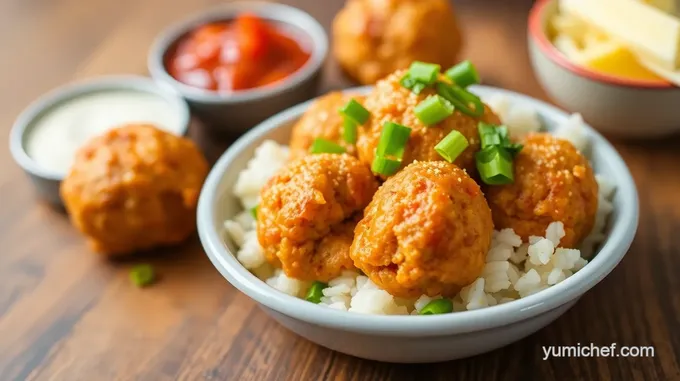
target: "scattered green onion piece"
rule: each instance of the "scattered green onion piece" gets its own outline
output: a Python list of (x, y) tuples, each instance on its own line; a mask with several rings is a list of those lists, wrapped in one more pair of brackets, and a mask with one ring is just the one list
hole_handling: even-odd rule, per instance
[(137, 287), (145, 287), (153, 283), (155, 279), (155, 274), (153, 269), (151, 265), (145, 264), (141, 264), (133, 267), (129, 273), (130, 279)]
[[(453, 104), (456, 109), (467, 115), (475, 117), (481, 117), (484, 113), (484, 107), (479, 97), (457, 86), (441, 82), (438, 82), (436, 86), (438, 94), (440, 95)], [(473, 108), (469, 107), (471, 103), (474, 107)]]
[(481, 135), (480, 133), (481, 148), (484, 149), (490, 146), (501, 145), (501, 138), (499, 134), (495, 134), (493, 133), (491, 134), (487, 134)]
[(346, 105), (339, 109), (339, 111), (345, 118), (349, 118), (359, 125), (363, 125), (367, 121), (370, 116), (370, 112), (366, 109), (358, 102), (354, 99), (351, 99)]
[(428, 97), (417, 105), (414, 109), (414, 113), (423, 124), (428, 125), (433, 125), (438, 123), (454, 113), (454, 106), (444, 98), (438, 95), (433, 95)]
[(335, 143), (325, 139), (317, 138), (313, 142), (310, 148), (310, 153), (315, 154), (323, 153), (327, 153), (340, 154), (345, 153), (345, 148)]
[(478, 126), (478, 132), (480, 136), (480, 137), (484, 135), (491, 134), (499, 134), (499, 129), (497, 126), (487, 123), (479, 121)]
[(328, 285), (318, 281), (314, 281), (310, 287), (306, 295), (305, 300), (316, 304), (320, 303), (323, 296), (322, 290), (328, 287)]
[(453, 130), (434, 147), (435, 151), (447, 161), (452, 164), (458, 156), (470, 145), (468, 141), (458, 130)]
[(523, 145), (518, 143), (512, 143), (504, 147), (507, 151), (512, 157), (514, 159), (520, 152), (523, 148)]
[(382, 156), (376, 156), (372, 163), (371, 169), (374, 173), (385, 176), (390, 176), (397, 172), (401, 165), (401, 161), (397, 160), (389, 159)]
[(476, 153), (476, 165), (481, 178), (483, 182), (489, 185), (499, 185), (514, 183), (514, 177), (512, 159), (511, 155), (503, 148), (499, 146), (491, 146)]
[(414, 61), (411, 65), (408, 72), (410, 77), (417, 82), (421, 82), (427, 85), (433, 84), (437, 79), (437, 77), (442, 67), (438, 64), (426, 63), (418, 61)]
[(400, 81), (401, 86), (409, 90), (415, 94), (417, 95), (421, 93), (423, 89), (424, 89), (428, 86), (427, 85), (421, 82), (419, 82), (410, 77), (408, 73), (407, 73)]
[(389, 121), (384, 123), (380, 138), (376, 152), (376, 156), (385, 157), (394, 157), (399, 160), (401, 160), (412, 129)]
[(498, 126), (495, 128), (500, 137), (502, 142), (508, 142), (509, 144), (509, 136), (507, 127), (503, 125), (499, 126)]
[(471, 85), (480, 83), (480, 78), (478, 73), (476, 69), (472, 63), (468, 59), (452, 67), (446, 71), (445, 75), (450, 79), (457, 85), (463, 88), (465, 88)]
[(349, 144), (355, 144), (357, 139), (357, 124), (353, 120), (348, 118), (344, 118), (343, 123), (343, 140)]
[(257, 205), (253, 207), (249, 210), (250, 212), (250, 213), (255, 220), (257, 220), (257, 215), (259, 207), (259, 205)]
[(453, 312), (453, 305), (451, 300), (447, 299), (437, 299), (431, 301), (420, 310), (419, 313), (421, 315), (444, 314)]

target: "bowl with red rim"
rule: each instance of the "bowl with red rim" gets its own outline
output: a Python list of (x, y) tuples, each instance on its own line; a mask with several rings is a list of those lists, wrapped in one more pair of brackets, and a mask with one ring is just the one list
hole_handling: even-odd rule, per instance
[(580, 113), (588, 123), (607, 135), (628, 138), (653, 138), (671, 134), (680, 131), (680, 87), (658, 80), (641, 80), (618, 77), (595, 72), (573, 63), (556, 48), (550, 40), (548, 32), (549, 20), (559, 12), (558, 0), (538, 0), (530, 11), (528, 30), (528, 43), (531, 62), (538, 81), (552, 100), (567, 110)]
[[(153, 79), (181, 94), (189, 104), (193, 114), (212, 130), (234, 136), (239, 135), (269, 116), (315, 96), (322, 68), (328, 53), (328, 37), (323, 27), (309, 14), (299, 9), (283, 4), (253, 1), (224, 4), (189, 17), (163, 31), (152, 45), (147, 62), (148, 69)], [(246, 75), (255, 81), (276, 73), (288, 64), (284, 51), (276, 51), (275, 55), (252, 57), (246, 55), (259, 47), (255, 37), (261, 37), (262, 29), (254, 30), (252, 25), (247, 29), (237, 22), (245, 15), (255, 17), (268, 34), (267, 43), (270, 50), (275, 46), (289, 46), (293, 43), (306, 54), (306, 58), (292, 69), (266, 83), (252, 83), (247, 86), (238, 87), (202, 85), (206, 81), (217, 81), (221, 78), (227, 78), (226, 82), (239, 83)], [(172, 60), (179, 56), (182, 43), (193, 38), (196, 42), (195, 55), (183, 61), (188, 74), (195, 74), (193, 80), (178, 76), (171, 65)], [(210, 36), (218, 39), (211, 41), (212, 47), (220, 50), (213, 57), (205, 58), (205, 44), (208, 39), (205, 35), (197, 36), (199, 30), (218, 26), (241, 28)], [(265, 67), (267, 71), (252, 69), (256, 67)], [(192, 61), (201, 61), (193, 68)], [(288, 43), (281, 42), (284, 37)]]

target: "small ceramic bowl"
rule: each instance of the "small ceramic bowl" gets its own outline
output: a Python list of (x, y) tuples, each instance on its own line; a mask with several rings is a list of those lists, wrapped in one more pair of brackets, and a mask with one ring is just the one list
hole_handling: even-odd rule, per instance
[(138, 76), (107, 76), (68, 84), (52, 91), (39, 98), (26, 108), (16, 120), (10, 132), (10, 150), (14, 159), (29, 177), (35, 186), (39, 197), (56, 206), (62, 206), (59, 188), (65, 173), (58, 173), (42, 167), (30, 157), (26, 150), (26, 145), (36, 121), (63, 103), (79, 97), (94, 93), (112, 91), (133, 91), (154, 94), (166, 100), (176, 112), (179, 119), (178, 124), (183, 127), (179, 134), (186, 135), (190, 122), (189, 108), (185, 101), (177, 94), (171, 90), (160, 86), (149, 78)]
[(547, 35), (549, 21), (559, 10), (557, 0), (541, 0), (536, 3), (530, 12), (528, 31), (528, 41), (531, 60), (534, 70), (541, 85), (551, 98), (558, 104), (568, 110), (581, 113), (586, 121), (607, 135), (629, 138), (654, 138), (680, 131), (680, 88), (663, 81), (634, 80), (610, 76), (590, 71), (571, 62), (553, 46)]
[[(204, 122), (207, 127), (217, 132), (229, 135), (239, 135), (273, 114), (309, 99), (315, 96), (322, 67), (328, 53), (328, 37), (323, 27), (310, 15), (299, 9), (281, 4), (261, 2), (237, 2), (225, 4), (194, 16), (171, 27), (162, 33), (153, 45), (148, 56), (148, 70), (154, 79), (175, 89), (189, 102), (192, 112)], [(287, 78), (271, 86), (227, 93), (221, 93), (193, 87), (178, 81), (167, 72), (165, 62), (167, 55), (171, 53), (180, 39), (201, 25), (213, 22), (230, 20), (244, 12), (251, 12), (273, 23), (280, 24), (304, 37), (300, 42), (308, 44), (311, 52), (310, 58), (304, 66)]]
[[(605, 173), (618, 186), (613, 201), (615, 208), (610, 217), (606, 240), (590, 263), (572, 276), (552, 287), (519, 300), (483, 309), (439, 315), (421, 316), (389, 316), (367, 315), (335, 310), (310, 303), (285, 294), (269, 286), (245, 269), (236, 258), (236, 247), (223, 231), (224, 221), (232, 218), (242, 210), (238, 200), (231, 192), (239, 174), (245, 167), (259, 145), (269, 139), (288, 144), (292, 125), (309, 106), (308, 102), (270, 118), (243, 136), (228, 149), (218, 161), (208, 176), (199, 199), (197, 221), (200, 238), (207, 254), (215, 266), (230, 283), (260, 304), (265, 311), (284, 326), (301, 336), (322, 346), (358, 357), (389, 362), (410, 363), (435, 362), (467, 357), (499, 348), (532, 334), (553, 321), (575, 304), (581, 295), (601, 281), (619, 262), (628, 250), (637, 229), (638, 217), (638, 199), (635, 184), (624, 162), (615, 150), (600, 134), (587, 127), (592, 152), (591, 159), (597, 173)], [(476, 85), (473, 90), (482, 96), (500, 93), (508, 98), (511, 106), (528, 107), (537, 110), (548, 130), (568, 119), (567, 114), (545, 103), (513, 92)]]

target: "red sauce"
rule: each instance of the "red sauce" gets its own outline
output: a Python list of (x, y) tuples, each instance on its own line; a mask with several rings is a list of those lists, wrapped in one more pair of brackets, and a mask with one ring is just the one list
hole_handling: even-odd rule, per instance
[(308, 61), (310, 54), (291, 35), (251, 14), (242, 14), (233, 21), (207, 24), (198, 28), (180, 40), (175, 50), (166, 59), (166, 67), (170, 75), (179, 81), (191, 86), (208, 90), (221, 91), (237, 91), (272, 85), (288, 77), (298, 70)]

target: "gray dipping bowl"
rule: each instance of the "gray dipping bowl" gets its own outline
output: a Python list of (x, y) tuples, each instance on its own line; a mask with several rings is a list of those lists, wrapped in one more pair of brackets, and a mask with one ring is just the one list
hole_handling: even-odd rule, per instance
[[(186, 20), (172, 26), (163, 32), (153, 44), (148, 57), (148, 69), (151, 76), (157, 81), (175, 89), (187, 100), (193, 113), (212, 131), (225, 135), (239, 135), (263, 120), (285, 109), (316, 96), (320, 73), (329, 49), (328, 37), (324, 29), (312, 16), (301, 10), (287, 5), (262, 2), (238, 2), (225, 4), (193, 16)], [(243, 12), (251, 12), (268, 21), (278, 25), (296, 36), (300, 35), (299, 43), (309, 43), (311, 55), (306, 64), (296, 72), (279, 83), (268, 87), (223, 93), (192, 87), (176, 80), (166, 70), (165, 59), (175, 48), (180, 39), (198, 27), (209, 23), (231, 20)]]
[(84, 95), (101, 92), (116, 91), (133, 91), (144, 92), (157, 95), (165, 99), (177, 112), (183, 129), (180, 135), (186, 135), (190, 122), (190, 115), (188, 106), (182, 98), (171, 90), (158, 85), (148, 77), (136, 76), (106, 76), (93, 79), (71, 83), (51, 91), (39, 98), (26, 108), (19, 116), (12, 127), (9, 140), (11, 153), (14, 159), (29, 177), (33, 183), (40, 198), (60, 208), (63, 204), (60, 196), (59, 187), (65, 174), (52, 171), (42, 167), (29, 156), (25, 147), (36, 121), (44, 116), (60, 105)]

